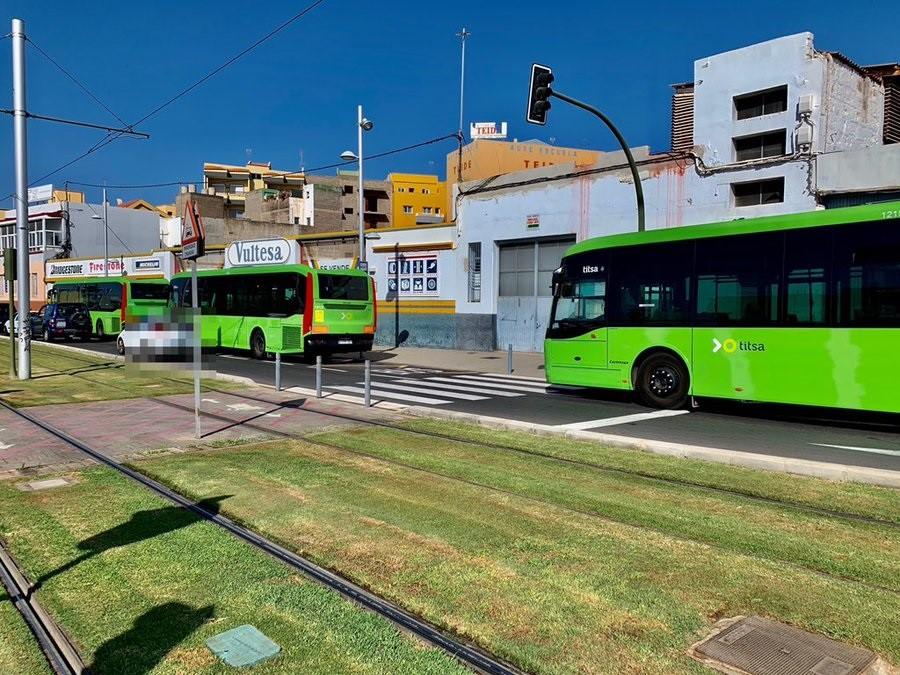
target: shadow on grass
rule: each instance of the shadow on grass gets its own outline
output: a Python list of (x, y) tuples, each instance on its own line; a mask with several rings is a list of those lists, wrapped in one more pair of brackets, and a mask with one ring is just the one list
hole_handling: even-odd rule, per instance
[[(125, 546), (178, 530), (204, 520), (194, 512), (179, 506), (168, 506), (160, 508), (141, 511), (134, 514), (129, 520), (81, 541), (77, 547), (82, 554), (42, 576), (31, 588), (29, 595), (40, 589), (47, 581), (74, 568), (81, 563), (114, 548)], [(195, 504), (212, 515), (219, 514), (220, 503), (233, 495), (222, 495), (201, 500)]]
[(128, 630), (100, 645), (86, 671), (94, 675), (110, 674), (121, 675), (141, 675), (152, 671), (172, 649), (180, 644), (214, 616), (213, 605), (197, 608), (178, 602), (169, 602), (153, 608), (138, 617)]

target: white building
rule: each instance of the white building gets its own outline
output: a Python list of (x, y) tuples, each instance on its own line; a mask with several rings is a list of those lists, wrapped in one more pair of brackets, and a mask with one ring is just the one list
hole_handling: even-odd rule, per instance
[[(633, 151), (639, 166), (646, 206), (646, 228), (653, 229), (793, 212), (886, 199), (900, 199), (900, 140), (893, 126), (900, 115), (900, 65), (861, 68), (840, 54), (815, 51), (812, 33), (800, 33), (695, 61), (693, 81), (674, 87), (671, 152), (652, 154), (646, 146)], [(576, 172), (573, 165), (521, 172), (461, 185), (456, 227), (383, 233), (377, 246), (370, 245), (370, 260), (377, 276), (380, 300), (390, 297), (401, 313), (401, 327), (410, 331), (410, 344), (476, 349), (502, 348), (511, 343), (516, 350), (540, 352), (550, 308), (550, 276), (567, 247), (581, 239), (634, 230), (637, 221), (633, 181), (621, 153), (610, 153), (600, 165)], [(389, 266), (395, 242), (411, 254), (428, 255), (434, 243), (441, 274), (434, 293), (389, 297)], [(381, 321), (377, 340), (389, 343), (393, 340), (393, 321)]]

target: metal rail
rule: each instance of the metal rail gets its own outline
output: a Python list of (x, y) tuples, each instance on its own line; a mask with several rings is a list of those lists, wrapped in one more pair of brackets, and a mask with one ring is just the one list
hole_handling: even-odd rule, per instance
[(194, 513), (201, 518), (217, 525), (239, 539), (259, 549), (318, 583), (337, 592), (368, 610), (388, 619), (405, 631), (442, 650), (477, 672), (499, 675), (514, 675), (522, 672), (473, 645), (461, 641), (429, 623), (342, 577), (242, 526), (219, 514), (208, 511), (191, 500), (150, 478), (120, 463), (76, 438), (0, 400), (1, 406), (96, 460), (126, 476), (161, 497)]
[(14, 606), (19, 612), (37, 641), (39, 646), (53, 671), (58, 675), (80, 675), (84, 670), (84, 665), (77, 651), (60, 629), (32, 595), (32, 587), (5, 548), (0, 543), (0, 579)]

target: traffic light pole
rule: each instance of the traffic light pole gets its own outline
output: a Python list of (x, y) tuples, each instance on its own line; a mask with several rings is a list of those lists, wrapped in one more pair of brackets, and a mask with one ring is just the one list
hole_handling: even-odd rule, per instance
[(626, 157), (631, 171), (636, 193), (638, 224), (637, 231), (642, 233), (645, 229), (645, 212), (643, 191), (638, 169), (630, 149), (623, 136), (610, 119), (595, 107), (551, 89), (549, 95), (564, 101), (591, 113), (604, 122), (619, 142)]

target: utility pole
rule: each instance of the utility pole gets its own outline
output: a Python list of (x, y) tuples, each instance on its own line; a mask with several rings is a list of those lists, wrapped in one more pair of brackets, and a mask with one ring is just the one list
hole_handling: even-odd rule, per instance
[(471, 34), (464, 26), (460, 33), (455, 34), (461, 39), (461, 65), (460, 88), (459, 113), (458, 138), (458, 154), (457, 183), (462, 183), (462, 152), (464, 136), (463, 135), (464, 113), (464, 94), (465, 72), (465, 63), (466, 41)]
[(109, 260), (108, 237), (108, 207), (107, 190), (104, 186), (103, 191), (103, 211), (104, 233), (104, 276), (108, 278), (109, 274), (108, 266)]
[[(13, 84), (14, 148), (14, 156), (16, 191), (16, 233), (19, 330), (19, 365), (18, 376), (21, 381), (31, 379), (31, 359), (30, 344), (31, 340), (30, 305), (30, 266), (28, 220), (27, 136), (25, 53), (25, 35), (24, 22), (20, 19), (13, 19), (11, 29)], [(14, 317), (10, 316), (10, 323), (14, 326)]]
[(358, 268), (365, 268), (366, 258), (365, 235), (364, 208), (363, 151), (363, 138), (364, 124), (363, 107), (360, 103), (358, 106), (358, 197), (358, 227), (359, 247)]

